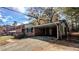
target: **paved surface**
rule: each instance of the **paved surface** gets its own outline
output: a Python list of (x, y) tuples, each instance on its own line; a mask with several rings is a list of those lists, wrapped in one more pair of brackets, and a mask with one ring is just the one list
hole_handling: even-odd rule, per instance
[[(68, 51), (68, 50), (71, 51), (71, 50), (73, 51), (73, 50), (76, 50), (76, 51), (79, 50), (79, 44), (75, 44), (75, 43), (69, 43), (69, 42), (61, 41), (61, 42), (57, 40), (51, 40), (51, 38), (47, 38), (46, 36), (44, 39), (42, 37), (41, 38), (40, 37), (25, 38), (25, 39), (21, 39), (21, 40), (14, 40), (14, 41), (5, 45), (0, 46), (0, 51)], [(45, 40), (44, 40), (45, 39)], [(49, 40), (48, 40), (49, 39)]]

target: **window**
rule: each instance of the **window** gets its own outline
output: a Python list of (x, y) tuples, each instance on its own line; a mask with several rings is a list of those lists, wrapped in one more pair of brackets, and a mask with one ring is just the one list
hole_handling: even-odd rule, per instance
[(33, 28), (30, 28), (30, 32), (33, 32)]
[(33, 32), (33, 28), (27, 28), (27, 32)]

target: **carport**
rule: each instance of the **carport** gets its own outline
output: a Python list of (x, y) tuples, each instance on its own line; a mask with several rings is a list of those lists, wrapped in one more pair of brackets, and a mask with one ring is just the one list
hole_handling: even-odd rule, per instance
[[(29, 27), (26, 28), (26, 33), (28, 37), (28, 35), (31, 36), (51, 36), (56, 38), (59, 39), (59, 22), (53, 22), (55, 23), (50, 23), (46, 24), (33, 26)], [(27, 32), (27, 29), (30, 29), (28, 30), (32, 29), (31, 32)]]

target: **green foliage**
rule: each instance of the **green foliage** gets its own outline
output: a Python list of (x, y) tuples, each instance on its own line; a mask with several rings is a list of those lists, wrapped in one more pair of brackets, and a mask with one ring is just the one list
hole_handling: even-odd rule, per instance
[(64, 13), (70, 16), (78, 16), (79, 14), (79, 7), (68, 7), (64, 9)]
[[(72, 28), (74, 29), (74, 27), (77, 31), (78, 30), (77, 27), (79, 27), (79, 25), (76, 25), (79, 23), (78, 19), (79, 21), (79, 7), (68, 7), (64, 9), (64, 13), (68, 15), (69, 16), (70, 16), (72, 24)], [(75, 22), (75, 27), (74, 25)]]
[(17, 24), (16, 20), (15, 22), (14, 20), (13, 26), (16, 26)]

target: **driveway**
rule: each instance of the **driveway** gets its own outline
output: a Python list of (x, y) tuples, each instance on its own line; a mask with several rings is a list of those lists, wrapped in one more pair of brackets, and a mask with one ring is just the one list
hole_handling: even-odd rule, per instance
[(42, 38), (44, 37), (30, 37), (32, 38), (27, 38), (18, 40), (14, 40), (14, 41), (5, 45), (0, 46), (0, 51), (72, 51), (70, 50), (75, 51), (73, 50), (78, 51), (79, 49), (79, 44), (73, 43), (63, 41), (55, 40), (50, 39), (52, 38), (47, 38), (45, 37), (43, 38), (47, 40), (43, 40)]

